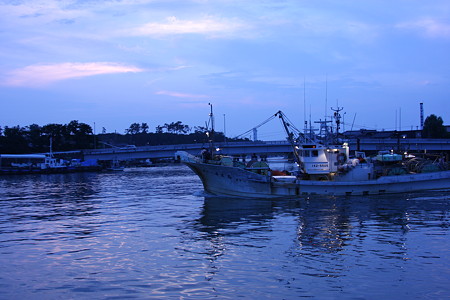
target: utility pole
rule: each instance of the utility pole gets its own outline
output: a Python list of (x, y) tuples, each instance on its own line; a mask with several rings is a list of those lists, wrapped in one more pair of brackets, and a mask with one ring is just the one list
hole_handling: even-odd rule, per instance
[(96, 149), (96, 125), (94, 121), (94, 149)]
[(423, 103), (420, 103), (420, 126), (421, 130), (423, 130), (424, 122), (424, 114)]
[(224, 122), (224, 142), (227, 142), (226, 133), (226, 120), (225, 116), (226, 118), (225, 114), (223, 114)]

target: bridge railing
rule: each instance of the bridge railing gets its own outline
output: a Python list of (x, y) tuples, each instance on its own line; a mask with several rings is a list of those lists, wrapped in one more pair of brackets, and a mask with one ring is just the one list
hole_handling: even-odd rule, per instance
[[(208, 144), (200, 143), (194, 144), (186, 144), (168, 145), (146, 146), (140, 146), (135, 148), (127, 149), (114, 148), (92, 149), (84, 149), (82, 153), (92, 155), (98, 154), (121, 153), (133, 153), (133, 152), (171, 150), (177, 150), (196, 149), (204, 147), (208, 148)], [(288, 143), (285, 141), (257, 141), (255, 142), (251, 141), (246, 142), (216, 142), (214, 145), (219, 148), (224, 147), (257, 146), (268, 145), (284, 145)]]
[[(203, 147), (207, 147), (210, 145), (203, 143), (197, 143), (195, 144), (163, 145), (151, 146), (144, 146), (128, 149), (111, 148), (101, 149), (88, 149), (82, 151), (85, 157), (108, 159), (115, 156), (119, 159), (133, 159), (171, 157), (176, 151), (183, 150), (195, 154), (199, 153)], [(373, 138), (369, 139), (360, 139), (359, 144), (361, 151), (377, 151), (391, 149), (412, 152), (416, 151), (420, 152), (424, 151), (450, 151), (450, 139), (410, 139), (406, 138), (394, 139), (384, 139)], [(290, 144), (286, 141), (249, 141), (247, 142), (221, 142), (215, 143), (216, 147), (221, 149), (223, 154), (230, 155), (248, 155), (254, 153), (260, 154), (281, 153), (286, 153), (291, 151)], [(350, 150), (357, 150), (357, 143), (356, 139), (349, 140)]]

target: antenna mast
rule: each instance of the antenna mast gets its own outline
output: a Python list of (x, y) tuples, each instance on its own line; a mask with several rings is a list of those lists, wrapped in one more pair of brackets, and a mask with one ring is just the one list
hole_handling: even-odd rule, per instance
[(340, 111), (344, 110), (343, 109), (343, 107), (339, 107), (339, 106), (335, 109), (331, 107), (331, 108), (334, 112), (334, 116), (336, 124), (336, 137), (338, 137), (339, 133), (340, 126), (341, 122), (341, 118)]
[(305, 77), (304, 80), (304, 109), (303, 107), (304, 115), (304, 133), (306, 136), (307, 132), (307, 128), (306, 111), (306, 88)]
[(326, 87), (325, 102), (325, 113), (324, 118), (325, 116), (325, 122), (327, 119), (327, 75), (326, 78)]

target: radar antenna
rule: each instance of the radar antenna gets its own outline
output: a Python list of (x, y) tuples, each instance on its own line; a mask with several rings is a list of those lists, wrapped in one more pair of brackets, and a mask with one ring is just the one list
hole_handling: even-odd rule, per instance
[(339, 133), (340, 126), (341, 122), (341, 118), (340, 111), (344, 110), (343, 109), (343, 107), (339, 107), (339, 106), (335, 109), (331, 107), (331, 108), (334, 112), (334, 117), (336, 124), (336, 137), (338, 137)]

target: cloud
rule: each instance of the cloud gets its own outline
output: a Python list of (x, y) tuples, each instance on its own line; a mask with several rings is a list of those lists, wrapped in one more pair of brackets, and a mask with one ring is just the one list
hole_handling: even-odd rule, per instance
[(450, 38), (450, 24), (440, 22), (434, 19), (429, 18), (425, 18), (412, 22), (406, 22), (397, 24), (396, 27), (400, 29), (412, 30), (413, 31), (418, 31), (428, 37), (435, 38)]
[(79, 9), (74, 9), (73, 1), (42, 0), (33, 0), (31, 1), (20, 1), (5, 3), (0, 3), (0, 12), (8, 18), (19, 18), (23, 21), (27, 20), (31, 22), (35, 19), (39, 19), (45, 22), (50, 22), (56, 20), (72, 20), (75, 18), (89, 15), (90, 11)]
[(154, 94), (161, 95), (163, 95), (180, 98), (209, 98), (209, 96), (205, 95), (201, 95), (189, 94), (177, 92), (172, 91), (160, 90), (162, 91), (158, 91)]
[(227, 20), (216, 20), (211, 17), (197, 20), (180, 20), (173, 16), (167, 18), (165, 23), (148, 23), (133, 30), (133, 35), (144, 36), (164, 36), (171, 35), (194, 34), (202, 34), (217, 37), (222, 36), (227, 36), (233, 33), (238, 32), (243, 29), (245, 25), (236, 20), (229, 21)]
[(145, 70), (135, 67), (116, 63), (106, 62), (94, 62), (90, 63), (71, 63), (49, 64), (42, 64), (32, 65), (19, 69), (14, 70), (7, 74), (7, 78), (2, 83), (3, 85), (12, 86), (25, 86), (34, 87), (47, 85), (51, 83), (67, 79), (78, 78), (104, 74), (124, 73), (135, 72), (141, 72)]
[(300, 36), (324, 37), (343, 38), (353, 41), (366, 44), (377, 40), (380, 33), (380, 28), (378, 25), (352, 19), (341, 19), (337, 16), (331, 17), (321, 15), (307, 16), (293, 23), (298, 25)]

